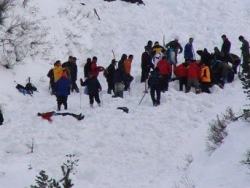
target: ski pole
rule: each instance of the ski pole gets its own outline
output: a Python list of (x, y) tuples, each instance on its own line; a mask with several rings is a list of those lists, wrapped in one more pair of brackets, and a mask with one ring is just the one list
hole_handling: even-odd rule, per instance
[(81, 110), (81, 105), (82, 101), (81, 103), (82, 93), (82, 87), (81, 85), (80, 92), (80, 108)]
[(140, 105), (145, 96), (148, 92), (147, 89), (144, 93), (144, 94), (139, 103), (139, 105)]

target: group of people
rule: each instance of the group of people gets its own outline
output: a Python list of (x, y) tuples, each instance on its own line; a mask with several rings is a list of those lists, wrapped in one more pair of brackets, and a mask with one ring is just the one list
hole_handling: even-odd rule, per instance
[[(168, 90), (168, 85), (169, 81), (177, 79), (179, 80), (179, 90), (188, 93), (193, 86), (197, 94), (201, 92), (211, 93), (209, 89), (213, 84), (216, 84), (223, 89), (225, 83), (232, 82), (237, 71), (237, 67), (240, 65), (241, 61), (240, 57), (230, 52), (231, 47), (231, 43), (225, 34), (221, 36), (223, 42), (221, 48), (215, 47), (213, 53), (209, 53), (207, 49), (197, 51), (197, 54), (200, 55), (200, 60), (196, 59), (193, 45), (194, 38), (190, 38), (188, 42), (183, 49), (179, 42), (177, 37), (165, 45), (161, 46), (157, 40), (154, 44), (154, 46), (152, 41), (148, 41), (147, 45), (144, 47), (145, 51), (141, 54), (141, 83), (145, 82), (145, 90), (146, 88), (146, 81), (148, 81), (148, 86), (150, 89), (151, 98), (154, 106), (160, 105), (161, 92), (164, 92)], [(238, 39), (242, 42), (241, 52), (242, 50), (242, 73), (249, 73), (249, 44), (241, 35)], [(178, 63), (177, 58), (178, 54), (182, 53), (184, 50), (184, 57), (185, 61), (177, 66)], [(173, 78), (173, 72), (176, 78)]]
[(57, 103), (57, 110), (60, 111), (61, 109), (61, 105), (63, 105), (66, 111), (68, 107), (67, 103), (67, 99), (69, 94), (74, 91), (78, 93), (79, 93), (79, 89), (76, 82), (77, 80), (77, 73), (78, 71), (76, 62), (77, 58), (72, 56), (69, 56), (68, 61), (67, 61), (62, 64), (60, 60), (57, 60), (54, 64), (54, 68), (50, 69), (47, 75), (50, 79), (50, 83), (51, 93), (52, 95), (56, 95)]
[[(179, 91), (189, 92), (193, 86), (197, 94), (201, 92), (211, 93), (209, 89), (214, 83), (223, 88), (225, 83), (232, 82), (239, 66), (241, 61), (240, 57), (230, 52), (231, 47), (231, 43), (225, 34), (221, 36), (223, 42), (221, 48), (215, 47), (213, 53), (209, 53), (206, 48), (196, 51), (200, 57), (200, 61), (196, 59), (195, 52), (193, 46), (194, 38), (191, 37), (183, 49), (180, 43), (178, 37), (162, 46), (156, 41), (153, 46), (153, 41), (148, 41), (147, 45), (144, 47), (145, 51), (141, 54), (141, 83), (145, 82), (145, 92), (149, 87), (153, 105), (155, 106), (159, 105), (161, 93), (168, 91), (169, 81), (179, 79)], [(129, 55), (123, 54), (118, 62), (114, 58), (107, 68), (97, 65), (97, 57), (88, 58), (84, 66), (84, 80), (80, 78), (80, 85), (85, 87), (86, 92), (89, 96), (89, 103), (92, 108), (95, 100), (100, 107), (101, 101), (98, 93), (103, 90), (98, 78), (101, 71), (107, 82), (108, 87), (107, 94), (113, 94), (112, 97), (119, 97), (123, 98), (123, 91), (130, 91), (130, 85), (134, 78), (131, 75), (131, 69), (133, 58), (132, 54)], [(69, 56), (68, 61), (62, 64), (59, 60), (54, 64), (54, 68), (49, 71), (48, 75), (50, 82), (52, 93), (56, 95), (58, 108), (60, 111), (62, 103), (65, 109), (67, 109), (67, 98), (70, 93), (74, 91), (79, 92), (79, 89), (76, 83), (77, 79), (77, 66), (75, 57)], [(243, 60), (242, 67), (242, 72), (246, 74), (249, 70), (249, 45), (243, 36), (239, 36), (239, 40), (243, 43), (241, 48)], [(177, 58), (184, 50), (184, 63), (178, 64)]]

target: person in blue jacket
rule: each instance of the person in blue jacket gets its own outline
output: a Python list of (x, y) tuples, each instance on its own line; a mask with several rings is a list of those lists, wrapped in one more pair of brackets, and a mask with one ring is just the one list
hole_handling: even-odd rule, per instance
[(193, 47), (193, 43), (194, 39), (193, 38), (189, 38), (189, 42), (185, 45), (184, 52), (184, 57), (185, 61), (190, 61), (195, 60), (195, 56)]
[(57, 110), (59, 111), (61, 110), (61, 106), (62, 104), (64, 105), (64, 109), (67, 110), (68, 106), (67, 104), (67, 100), (69, 93), (69, 89), (68, 89), (71, 83), (71, 82), (67, 77), (67, 76), (66, 72), (62, 72), (62, 74), (59, 80), (55, 83), (55, 87), (57, 102), (57, 108), (58, 106)]

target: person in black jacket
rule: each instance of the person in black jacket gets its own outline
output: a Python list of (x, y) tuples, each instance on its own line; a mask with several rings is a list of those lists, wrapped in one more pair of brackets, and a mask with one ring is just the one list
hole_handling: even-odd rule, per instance
[(2, 125), (4, 121), (3, 115), (1, 109), (0, 110), (0, 125)]
[(88, 93), (89, 97), (90, 107), (93, 108), (94, 98), (100, 108), (101, 104), (101, 102), (99, 97), (99, 93), (102, 89), (101, 85), (97, 78), (93, 76), (91, 72), (90, 71), (89, 76), (84, 82), (81, 78), (80, 81), (81, 86), (87, 86), (88, 88)]
[(225, 59), (228, 59), (230, 51), (231, 45), (231, 43), (228, 39), (226, 35), (222, 35), (221, 37), (223, 41), (223, 43), (221, 47), (221, 52), (222, 52)]
[(241, 71), (244, 73), (248, 73), (249, 71), (249, 58), (250, 60), (249, 55), (250, 57), (249, 50), (249, 44), (247, 40), (242, 36), (239, 36), (239, 41), (243, 42), (242, 43), (242, 47), (240, 48), (242, 52), (242, 55), (243, 59), (242, 66), (243, 70)]
[(84, 66), (84, 78), (87, 79), (89, 75), (89, 74), (91, 71), (91, 58), (87, 58), (87, 60)]
[(114, 90), (114, 77), (115, 69), (117, 61), (114, 59), (110, 62), (112, 63), (108, 66), (107, 71), (108, 73), (106, 77), (106, 80), (108, 84), (108, 88), (107, 93), (110, 94), (111, 94), (112, 90), (114, 94), (115, 93)]
[(69, 66), (71, 77), (71, 81), (72, 83), (71, 88), (71, 92), (75, 91), (74, 90), (78, 93), (79, 93), (79, 89), (76, 83), (77, 79), (77, 72), (78, 70), (76, 62), (77, 58), (75, 57), (73, 57), (72, 62), (70, 62)]
[[(176, 67), (178, 63), (177, 59), (177, 55), (181, 53), (182, 53), (183, 49), (181, 45), (178, 41), (180, 40), (178, 39), (180, 38), (176, 37), (175, 38), (172, 42), (171, 40), (168, 44), (167, 43), (165, 47), (167, 48), (169, 52), (174, 52), (174, 63), (173, 61), (169, 63), (173, 64), (174, 67)], [(168, 54), (169, 57), (172, 55)]]
[[(49, 84), (50, 82), (51, 95), (55, 95), (54, 82), (54, 75), (53, 68), (51, 68), (47, 74), (47, 78), (48, 76), (50, 80)], [(54, 66), (56, 66), (56, 63), (54, 63)]]
[(123, 98), (123, 94), (125, 86), (125, 83), (127, 79), (127, 77), (124, 66), (121, 65), (123, 64), (118, 64), (118, 68), (115, 70), (114, 75), (114, 79), (115, 93), (114, 97), (119, 97)]
[(150, 53), (151, 55), (151, 49), (148, 48), (144, 50), (146, 51), (142, 53), (141, 60), (141, 71), (142, 69), (141, 76), (141, 83), (145, 82), (148, 78), (149, 74), (151, 68), (154, 68), (154, 66), (152, 62), (152, 59)]
[[(154, 106), (160, 105), (161, 91), (160, 85), (160, 81), (161, 77), (160, 79), (159, 69), (157, 66), (151, 73), (148, 80), (148, 86), (149, 84), (151, 98)], [(156, 97), (155, 99), (155, 95), (156, 93)]]

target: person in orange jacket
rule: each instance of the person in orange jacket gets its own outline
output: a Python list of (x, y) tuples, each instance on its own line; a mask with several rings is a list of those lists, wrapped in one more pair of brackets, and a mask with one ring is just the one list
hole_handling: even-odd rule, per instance
[(167, 57), (165, 56), (163, 56), (161, 60), (157, 63), (157, 68), (158, 66), (160, 77), (161, 75), (161, 80), (160, 87), (162, 92), (168, 91), (168, 84), (170, 76), (172, 71), (172, 67), (168, 61), (167, 62)]
[(133, 59), (133, 55), (130, 54), (126, 60), (124, 62), (124, 66), (127, 77), (127, 81), (126, 81), (124, 90), (127, 91), (129, 88), (130, 90), (130, 85), (134, 78), (130, 73), (131, 73), (131, 67)]
[(188, 82), (187, 89), (186, 93), (188, 93), (190, 90), (192, 86), (196, 89), (195, 90), (196, 94), (199, 94), (200, 92), (199, 82), (200, 76), (200, 69), (198, 65), (199, 63), (199, 61), (195, 61), (197, 60), (193, 61), (192, 61), (189, 66), (187, 70), (188, 70), (187, 73)]
[(185, 91), (187, 91), (187, 67), (189, 66), (189, 62), (187, 61), (177, 66), (174, 70), (174, 74), (178, 77), (179, 81), (179, 91), (183, 91), (183, 86), (185, 86)]
[(210, 72), (209, 67), (204, 63), (202, 63), (201, 66), (201, 78), (200, 76), (201, 82), (200, 81), (201, 86), (201, 90), (202, 92), (211, 93), (209, 89), (211, 81)]

